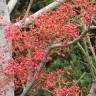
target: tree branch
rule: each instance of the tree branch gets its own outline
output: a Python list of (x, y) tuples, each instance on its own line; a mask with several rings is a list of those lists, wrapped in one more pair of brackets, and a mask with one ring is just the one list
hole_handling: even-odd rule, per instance
[(25, 14), (24, 19), (23, 17), (21, 24), (22, 22), (25, 26), (26, 24), (26, 19), (28, 15), (32, 5), (34, 0), (30, 0), (27, 10)]
[(41, 16), (42, 14), (43, 13), (49, 11), (51, 8), (51, 10), (55, 8), (61, 4), (62, 3), (68, 1), (66, 0), (57, 0), (59, 1), (55, 1), (47, 6), (41, 9), (32, 15), (34, 18), (35, 19)]
[(96, 96), (96, 79), (95, 79), (92, 84), (92, 86), (88, 95), (86, 96)]
[(25, 19), (28, 15), (32, 5), (34, 0), (30, 0), (27, 10), (25, 14), (25, 18), (24, 16)]
[(9, 14), (12, 12), (17, 2), (17, 0), (11, 0), (9, 1), (7, 7), (8, 5)]
[[(35, 17), (33, 18), (36, 19), (42, 15), (42, 13), (46, 12), (55, 8), (61, 4), (62, 3), (67, 1), (65, 0), (61, 0), (57, 1), (59, 2), (55, 1), (52, 3), (41, 9), (32, 15), (31, 15), (27, 18), (25, 20), (25, 24), (31, 23), (30, 22), (29, 18), (31, 17)], [(21, 25), (22, 21), (21, 19), (19, 22), (15, 23), (15, 25)]]
[(69, 43), (65, 45), (60, 43), (56, 44), (53, 44), (46, 49), (45, 51), (45, 55), (43, 59), (40, 64), (40, 67), (38, 68), (36, 73), (31, 81), (25, 89), (21, 95), (22, 96), (26, 96), (30, 90), (34, 85), (35, 79), (36, 77), (42, 69), (46, 63), (47, 59), (48, 56), (52, 49), (59, 48), (63, 47), (62, 48), (68, 47), (74, 44), (75, 43), (77, 43), (79, 41), (91, 30), (90, 27), (88, 28), (82, 32), (80, 36), (74, 40), (69, 42)]

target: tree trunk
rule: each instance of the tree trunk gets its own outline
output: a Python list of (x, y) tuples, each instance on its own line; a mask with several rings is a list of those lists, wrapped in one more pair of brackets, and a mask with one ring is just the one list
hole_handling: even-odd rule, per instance
[[(11, 80), (8, 82), (3, 86), (2, 86), (5, 79), (8, 79), (6, 78), (8, 77), (4, 76), (4, 72), (6, 68), (7, 64), (8, 66), (8, 62), (12, 57), (10, 47), (11, 49), (11, 42), (6, 39), (5, 38), (5, 34), (4, 36), (5, 32), (5, 28), (4, 30), (5, 27), (1, 24), (3, 24), (1, 19), (0, 21), (0, 83), (2, 84), (0, 84), (0, 96), (14, 96), (14, 87), (13, 89), (14, 84)], [(0, 17), (2, 17), (4, 21), (8, 24), (10, 23), (10, 19), (7, 6), (6, 4), (6, 0), (0, 0)], [(2, 83), (1, 81), (3, 81)]]

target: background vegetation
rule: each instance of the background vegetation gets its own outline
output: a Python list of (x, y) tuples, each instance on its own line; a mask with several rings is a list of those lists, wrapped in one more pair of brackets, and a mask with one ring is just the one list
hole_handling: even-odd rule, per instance
[[(47, 63), (45, 67), (45, 71), (48, 73), (49, 72), (51, 72), (57, 69), (64, 69), (65, 73), (64, 71), (64, 79), (66, 82), (69, 81), (73, 80), (80, 86), (81, 92), (81, 96), (87, 96), (88, 93), (91, 87), (92, 81), (95, 75), (93, 71), (93, 66), (94, 68), (96, 67), (96, 63), (95, 58), (93, 52), (89, 48), (91, 45), (94, 46), (96, 45), (95, 38), (96, 34), (96, 30), (94, 30), (93, 29), (92, 34), (95, 34), (89, 41), (89, 36), (84, 38), (84, 39), (79, 42), (81, 43), (76, 44), (73, 46), (72, 46), (65, 51), (67, 52), (63, 52), (63, 50), (60, 51), (66, 55), (64, 56), (59, 56), (59, 55), (55, 53), (51, 54), (51, 56), (53, 59), (52, 61), (48, 62)], [(14, 10), (11, 15), (11, 19), (13, 19), (13, 20), (20, 16), (22, 17), (23, 16), (26, 11), (29, 1), (30, 0), (19, 0)], [(34, 2), (31, 9), (30, 14), (34, 13), (35, 12), (52, 2), (54, 1), (52, 0), (34, 0)], [(41, 86), (40, 89), (34, 93), (34, 94), (30, 92), (30, 96), (50, 96), (51, 92), (49, 90), (43, 89)], [(17, 96), (18, 96), (19, 92), (16, 91)], [(94, 52), (95, 53), (96, 49)], [(95, 68), (94, 70), (96, 71)], [(22, 16), (21, 15), (22, 13)]]

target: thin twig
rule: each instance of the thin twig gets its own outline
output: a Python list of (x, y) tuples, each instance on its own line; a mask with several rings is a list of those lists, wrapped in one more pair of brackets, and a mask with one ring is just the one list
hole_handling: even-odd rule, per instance
[(30, 0), (27, 10), (24, 17), (25, 19), (28, 15), (30, 10), (34, 0)]
[(22, 20), (22, 25), (24, 22), (24, 25), (26, 25), (25, 21), (26, 23), (26, 19), (28, 15), (32, 5), (34, 0), (30, 0), (29, 4), (27, 8), (27, 10), (23, 19)]
[(81, 78), (85, 78), (83, 77), (87, 74), (86, 73), (85, 71), (76, 82), (77, 83), (78, 83), (83, 79)]

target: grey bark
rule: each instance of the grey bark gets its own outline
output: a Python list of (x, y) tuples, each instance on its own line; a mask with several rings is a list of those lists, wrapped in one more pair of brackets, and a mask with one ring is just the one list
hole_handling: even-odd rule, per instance
[[(11, 58), (12, 57), (11, 52), (11, 42), (5, 38), (5, 27), (10, 23), (10, 19), (7, 6), (6, 4), (6, 0), (0, 0), (0, 17), (4, 18), (3, 19), (3, 21), (1, 18), (0, 23), (0, 81), (2, 81), (8, 78), (3, 74), (5, 70), (7, 65), (8, 65), (8, 62)], [(13, 82), (10, 80), (11, 81), (7, 82), (7, 84), (2, 87), (3, 86), (1, 86), (3, 82), (0, 82), (1, 83), (0, 86), (0, 96), (14, 96), (14, 90), (13, 86), (14, 86)], [(6, 22), (7, 25), (5, 26), (4, 25), (3, 27), (3, 22), (2, 21)]]
[(42, 13), (45, 13), (49, 11), (50, 10), (52, 10), (58, 6), (62, 3), (66, 2), (68, 0), (57, 0), (59, 1), (54, 1), (54, 2), (46, 6), (35, 13), (29, 16), (28, 18), (24, 18), (24, 19), (19, 21), (20, 22), (15, 23), (15, 25), (19, 25), (18, 26), (22, 24), (20, 23), (24, 22), (22, 21), (25, 20), (24, 23), (25, 21), (25, 25), (26, 24), (30, 23), (30, 18), (29, 20), (30, 17), (34, 17), (34, 19), (36, 19), (42, 15)]
[(11, 13), (15, 7), (15, 6), (17, 2), (17, 0), (10, 0), (8, 3), (8, 9), (9, 13)]

